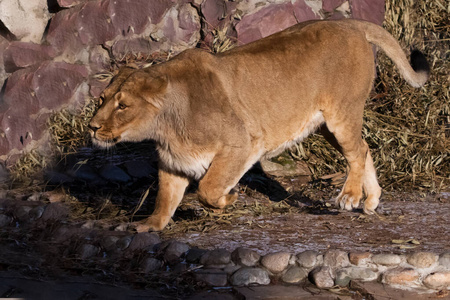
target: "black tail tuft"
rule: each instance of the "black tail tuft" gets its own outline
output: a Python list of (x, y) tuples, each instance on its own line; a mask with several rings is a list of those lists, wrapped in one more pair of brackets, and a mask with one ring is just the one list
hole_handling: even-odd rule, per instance
[(412, 50), (410, 58), (411, 62), (411, 65), (414, 71), (419, 72), (426, 72), (428, 75), (430, 72), (430, 67), (428, 63), (424, 54), (417, 50)]

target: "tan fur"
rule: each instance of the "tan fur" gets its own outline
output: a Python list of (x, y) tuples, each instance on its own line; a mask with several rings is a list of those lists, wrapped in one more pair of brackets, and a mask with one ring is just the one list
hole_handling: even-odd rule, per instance
[(154, 213), (137, 227), (138, 231), (161, 230), (166, 226), (178, 206), (191, 179), (199, 180), (198, 196), (201, 202), (209, 207), (222, 208), (236, 200), (236, 194), (229, 193), (245, 172), (262, 157), (269, 157), (300, 141), (310, 133), (320, 128), (328, 139), (342, 152), (349, 164), (349, 172), (345, 185), (336, 200), (337, 205), (344, 209), (350, 210), (358, 206), (364, 192), (367, 197), (363, 206), (366, 213), (373, 213), (378, 205), (381, 192), (368, 147), (361, 137), (363, 108), (374, 81), (374, 61), (371, 43), (378, 45), (391, 57), (410, 84), (420, 87), (426, 80), (427, 74), (413, 71), (398, 43), (382, 28), (366, 22), (351, 20), (335, 21), (313, 21), (302, 23), (263, 39), (215, 56), (197, 49), (185, 51), (168, 62), (141, 70), (123, 69), (104, 92), (102, 105), (89, 125), (93, 128), (93, 140), (103, 147), (121, 141), (139, 141), (151, 139), (156, 141), (160, 158), (159, 189)]

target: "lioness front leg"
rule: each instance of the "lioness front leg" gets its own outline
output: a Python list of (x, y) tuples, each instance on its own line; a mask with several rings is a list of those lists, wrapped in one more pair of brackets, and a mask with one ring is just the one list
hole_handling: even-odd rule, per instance
[(249, 152), (242, 149), (242, 151), (236, 151), (236, 150), (224, 153), (215, 157), (205, 176), (199, 181), (198, 196), (200, 202), (207, 207), (214, 208), (223, 208), (235, 202), (237, 198), (237, 193), (230, 193), (231, 189), (235, 186), (248, 169), (255, 163), (258, 158), (251, 158), (244, 155)]
[(189, 179), (182, 175), (171, 172), (160, 166), (158, 174), (159, 180), (159, 187), (154, 210), (151, 216), (147, 218), (147, 219), (137, 223), (136, 227), (136, 231), (140, 232), (155, 231), (160, 231), (168, 224), (181, 201), (184, 195), (186, 189), (189, 184)]

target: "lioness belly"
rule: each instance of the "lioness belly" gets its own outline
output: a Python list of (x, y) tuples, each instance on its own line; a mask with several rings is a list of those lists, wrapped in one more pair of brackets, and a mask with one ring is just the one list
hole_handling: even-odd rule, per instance
[[(325, 121), (325, 120), (321, 111), (317, 111), (312, 115), (310, 119), (302, 124), (299, 129), (291, 134), (286, 140), (277, 142), (275, 147), (268, 148), (263, 158), (268, 158), (273, 157), (281, 153), (286, 149), (291, 147), (296, 144), (300, 142), (310, 134), (316, 131)], [(276, 137), (272, 137), (273, 140)]]
[(167, 169), (179, 172), (197, 180), (201, 178), (205, 174), (209, 167), (213, 158), (214, 154), (197, 154), (187, 151), (182, 151), (182, 153), (174, 153), (165, 149), (158, 149), (159, 157), (161, 162)]

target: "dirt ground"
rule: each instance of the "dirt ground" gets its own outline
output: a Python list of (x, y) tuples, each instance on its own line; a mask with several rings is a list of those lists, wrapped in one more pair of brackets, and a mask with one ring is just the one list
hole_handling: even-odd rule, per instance
[[(257, 167), (247, 173), (236, 188), (239, 194), (238, 201), (232, 206), (223, 210), (209, 210), (202, 207), (196, 199), (195, 184), (190, 187), (172, 222), (159, 235), (162, 240), (175, 239), (203, 249), (224, 248), (231, 251), (240, 246), (254, 249), (262, 255), (278, 251), (287, 251), (294, 254), (307, 250), (317, 250), (323, 252), (330, 248), (356, 252), (362, 251), (396, 253), (408, 253), (414, 251), (431, 251), (438, 254), (450, 250), (450, 228), (449, 224), (450, 208), (450, 193), (445, 191), (435, 194), (412, 190), (408, 192), (384, 191), (377, 215), (367, 216), (359, 209), (349, 212), (336, 209), (332, 199), (338, 193), (343, 181), (322, 180), (312, 181), (309, 176), (286, 177), (272, 177), (266, 175)], [(23, 204), (31, 203), (34, 195), (41, 195), (39, 201), (34, 201), (34, 206), (60, 200), (69, 210), (68, 217), (45, 228), (14, 219), (16, 226), (0, 227), (0, 272), (4, 282), (17, 282), (3, 285), (0, 297), (19, 296), (17, 288), (38, 282), (37, 286), (71, 286), (73, 293), (68, 299), (94, 299), (95, 292), (102, 289), (95, 286), (87, 287), (76, 278), (92, 277), (91, 283), (112, 284), (118, 293), (129, 293), (137, 287), (136, 298), (154, 295), (155, 299), (166, 298), (183, 298), (209, 289), (204, 286), (197, 286), (191, 278), (177, 279), (177, 275), (169, 275), (165, 278), (155, 278), (148, 275), (136, 274), (129, 268), (130, 262), (119, 261), (113, 268), (108, 262), (82, 262), (70, 253), (69, 246), (54, 239), (59, 227), (86, 228), (99, 228), (112, 231), (121, 226), (127, 231), (127, 222), (144, 218), (151, 214), (157, 190), (156, 177), (150, 179), (138, 180), (127, 185), (109, 184), (101, 186), (87, 182), (74, 182), (58, 186), (9, 186), (2, 192), (3, 204), (17, 200)], [(3, 213), (11, 213), (10, 208), (3, 206)], [(47, 195), (62, 195), (57, 200)], [(147, 193), (146, 201), (142, 204), (140, 200)], [(35, 296), (27, 299), (46, 299)], [(105, 293), (111, 293), (106, 286)]]

